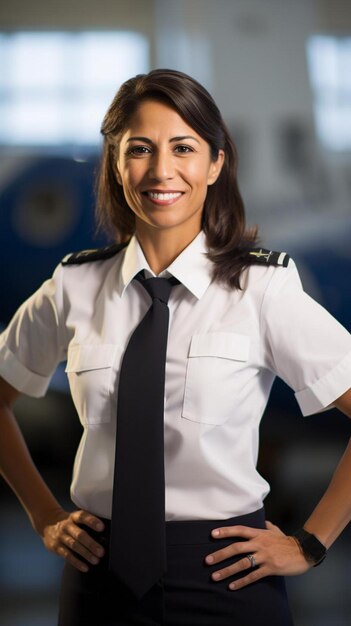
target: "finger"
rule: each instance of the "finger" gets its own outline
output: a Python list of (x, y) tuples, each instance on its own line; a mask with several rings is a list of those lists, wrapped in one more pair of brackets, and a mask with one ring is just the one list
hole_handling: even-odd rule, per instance
[[(66, 530), (66, 534), (70, 536), (72, 540), (76, 543), (77, 547), (82, 547), (83, 549), (88, 551), (97, 557), (101, 558), (104, 554), (104, 548), (96, 541), (90, 536), (89, 532), (87, 532), (79, 526), (74, 525), (69, 528), (69, 534)], [(75, 550), (82, 554), (79, 549)]]
[(99, 564), (99, 557), (103, 556), (103, 551), (102, 547), (98, 546), (95, 553), (90, 549), (85, 546), (79, 539), (75, 539), (72, 535), (64, 534), (61, 539), (61, 543), (68, 547), (71, 552), (74, 556), (78, 555), (82, 557), (87, 561), (93, 565)]
[(257, 542), (253, 538), (252, 540), (238, 541), (235, 542), (206, 556), (205, 561), (207, 564), (212, 565), (218, 563), (234, 556), (238, 556), (243, 554), (256, 552), (259, 547)]
[(205, 557), (205, 561), (208, 565), (212, 565), (220, 562), (232, 557), (245, 553), (254, 552), (256, 548), (251, 541), (244, 541), (242, 542), (235, 542), (210, 554)]
[(211, 534), (213, 538), (217, 539), (219, 538), (236, 537), (240, 537), (246, 539), (252, 538), (265, 531), (265, 529), (260, 529), (244, 526), (226, 526), (224, 527), (220, 527), (212, 530)]
[[(212, 580), (219, 581), (252, 568), (251, 563), (247, 556), (228, 566), (217, 571), (212, 573)], [(256, 564), (259, 566), (259, 563)]]
[(89, 569), (88, 565), (80, 560), (68, 549), (64, 545), (60, 545), (56, 550), (57, 555), (65, 559), (66, 563), (67, 562), (78, 570), (84, 573), (88, 573)]
[(251, 584), (269, 575), (269, 570), (262, 566), (243, 577), (231, 582), (228, 587), (230, 590), (235, 591)]
[(104, 525), (102, 520), (88, 512), (83, 510), (79, 510), (73, 512), (69, 517), (77, 524), (83, 524), (99, 532), (100, 531), (104, 530)]

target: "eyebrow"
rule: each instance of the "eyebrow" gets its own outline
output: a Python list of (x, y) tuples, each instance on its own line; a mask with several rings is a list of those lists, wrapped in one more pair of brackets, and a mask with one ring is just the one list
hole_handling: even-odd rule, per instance
[[(137, 141), (141, 141), (150, 145), (154, 144), (153, 143), (152, 140), (146, 137), (140, 136), (134, 136), (127, 139), (127, 144), (128, 142)], [(198, 143), (200, 143), (196, 137), (189, 135), (185, 136), (178, 136), (174, 137), (169, 140), (169, 143), (183, 141), (187, 139), (191, 139), (197, 142)]]

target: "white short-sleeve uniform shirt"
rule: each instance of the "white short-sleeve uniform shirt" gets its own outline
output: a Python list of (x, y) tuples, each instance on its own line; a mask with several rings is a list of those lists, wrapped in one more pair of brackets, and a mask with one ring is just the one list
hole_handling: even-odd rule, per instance
[[(166, 270), (182, 283), (174, 287), (169, 300), (170, 317), (165, 386), (165, 440), (166, 514), (168, 520), (203, 519), (223, 519), (252, 512), (261, 507), (269, 486), (256, 470), (259, 425), (275, 376), (280, 377), (293, 389), (304, 416), (316, 412), (328, 406), (351, 386), (351, 336), (335, 319), (303, 291), (294, 262), (290, 260), (287, 268), (260, 264), (249, 267), (242, 275), (242, 290), (233, 290), (212, 281), (211, 262), (206, 258), (205, 236), (201, 233)], [(111, 513), (116, 425), (118, 430), (117, 399), (120, 364), (130, 336), (152, 302), (146, 291), (133, 277), (143, 268), (153, 275), (135, 237), (127, 247), (109, 259), (73, 265), (59, 265), (54, 274), (18, 311), (8, 328), (0, 337), (0, 374), (17, 389), (32, 396), (42, 396), (58, 363), (67, 359), (67, 373), (73, 400), (84, 430), (75, 459), (71, 493), (74, 504), (108, 519)]]

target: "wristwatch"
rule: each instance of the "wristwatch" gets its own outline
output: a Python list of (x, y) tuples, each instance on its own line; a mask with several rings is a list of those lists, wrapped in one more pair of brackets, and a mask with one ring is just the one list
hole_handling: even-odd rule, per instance
[(312, 561), (315, 566), (319, 565), (326, 557), (327, 550), (325, 546), (312, 534), (306, 531), (303, 527), (295, 532), (292, 535), (299, 544), (304, 555), (308, 561)]

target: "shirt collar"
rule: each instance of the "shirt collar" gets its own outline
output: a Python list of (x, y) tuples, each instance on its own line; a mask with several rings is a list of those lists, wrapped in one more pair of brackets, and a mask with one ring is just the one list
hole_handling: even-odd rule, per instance
[[(205, 234), (201, 231), (198, 235), (166, 269), (160, 276), (167, 276), (171, 275), (178, 279), (198, 300), (202, 297), (212, 280), (211, 263), (206, 255), (207, 248), (206, 247)], [(126, 249), (119, 277), (118, 288), (121, 297), (125, 290), (137, 273), (145, 269), (151, 276), (155, 275), (150, 268), (144, 255), (136, 236), (133, 236)]]

